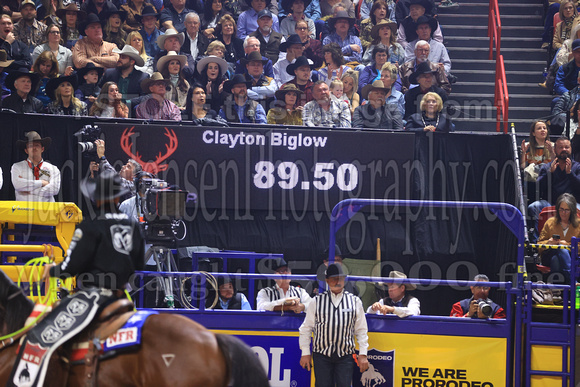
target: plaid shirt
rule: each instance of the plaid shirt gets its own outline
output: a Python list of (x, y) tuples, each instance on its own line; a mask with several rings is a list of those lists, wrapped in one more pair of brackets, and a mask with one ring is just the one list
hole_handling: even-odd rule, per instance
[(337, 101), (331, 99), (329, 111), (325, 110), (315, 101), (308, 102), (304, 107), (303, 112), (303, 125), (306, 126), (339, 127), (346, 128), (351, 128), (351, 116), (349, 107), (345, 102)]
[(44, 42), (45, 38), (45, 34), (47, 27), (45, 24), (39, 22), (35, 19), (33, 22), (32, 26), (28, 26), (26, 22), (22, 20), (15, 24), (14, 25), (13, 33), (16, 39), (21, 41), (29, 47), (31, 53), (37, 45), (39, 45)]
[(298, 106), (303, 106), (307, 103), (313, 100), (312, 91), (313, 82), (309, 80), (306, 85), (302, 86), (298, 85), (296, 81), (296, 80), (295, 76), (292, 80), (284, 84), (280, 87), (280, 89), (284, 87), (285, 85), (289, 84), (293, 84), (299, 89), (304, 92), (298, 102)]

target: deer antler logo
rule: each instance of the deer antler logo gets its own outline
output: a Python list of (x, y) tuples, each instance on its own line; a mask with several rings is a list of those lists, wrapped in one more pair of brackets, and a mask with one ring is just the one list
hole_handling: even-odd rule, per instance
[(133, 144), (131, 138), (134, 134), (134, 127), (132, 127), (124, 130), (120, 141), (121, 147), (127, 155), (137, 161), (142, 167), (144, 171), (154, 174), (156, 174), (161, 171), (165, 171), (169, 166), (163, 162), (177, 150), (178, 143), (177, 136), (173, 130), (165, 128), (165, 136), (169, 138), (169, 144), (165, 144), (166, 150), (165, 154), (159, 153), (153, 162), (144, 162), (139, 152), (137, 150), (134, 155), (131, 149)]

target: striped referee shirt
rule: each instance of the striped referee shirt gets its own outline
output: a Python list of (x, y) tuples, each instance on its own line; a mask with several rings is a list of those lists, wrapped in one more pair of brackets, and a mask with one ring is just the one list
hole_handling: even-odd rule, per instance
[(257, 310), (268, 311), (273, 311), (274, 307), (284, 304), (285, 300), (290, 297), (299, 298), (301, 303), (305, 305), (305, 311), (312, 299), (304, 289), (290, 285), (288, 291), (285, 293), (277, 284), (272, 287), (264, 288), (260, 290), (257, 296)]
[(328, 291), (315, 297), (310, 304), (307, 310), (305, 319), (299, 330), (300, 334), (299, 343), (303, 355), (310, 355), (310, 338), (313, 333), (313, 351), (329, 357), (334, 354), (341, 357), (355, 353), (355, 335), (359, 346), (359, 355), (366, 355), (368, 347), (368, 329), (362, 301), (351, 293), (344, 291), (338, 294)]

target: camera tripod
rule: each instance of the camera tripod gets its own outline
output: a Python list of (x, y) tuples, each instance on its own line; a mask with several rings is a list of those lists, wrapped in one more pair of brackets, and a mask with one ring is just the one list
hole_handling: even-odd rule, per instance
[[(152, 245), (145, 254), (145, 262), (148, 262), (151, 257), (153, 257), (158, 272), (172, 272), (178, 270), (171, 248), (164, 246)], [(171, 276), (168, 277), (156, 277), (150, 281), (153, 282), (157, 282), (164, 294), (164, 301), (163, 301), (168, 308), (175, 308), (175, 295), (179, 290), (178, 279)], [(156, 302), (158, 299), (159, 290), (157, 288), (156, 293)]]

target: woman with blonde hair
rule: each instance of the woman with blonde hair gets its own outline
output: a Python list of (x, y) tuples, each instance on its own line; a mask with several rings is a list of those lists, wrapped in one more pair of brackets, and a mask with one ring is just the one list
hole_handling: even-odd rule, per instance
[(127, 105), (122, 100), (122, 95), (119, 91), (117, 84), (113, 82), (106, 82), (102, 87), (99, 95), (96, 101), (92, 106), (89, 115), (91, 116), (104, 117), (127, 118), (129, 111)]
[(561, 21), (555, 26), (552, 44), (554, 51), (558, 50), (562, 45), (564, 41), (570, 38), (572, 30), (579, 22), (578, 17), (578, 12), (575, 5), (573, 1), (565, 0), (560, 3), (559, 15)]
[(142, 36), (140, 32), (136, 31), (133, 31), (128, 34), (126, 41), (126, 44), (131, 46), (137, 50), (139, 54), (144, 60), (144, 66), (135, 66), (135, 69), (139, 70), (150, 75), (154, 74), (153, 73), (153, 58), (149, 57), (146, 52)]
[(65, 76), (51, 79), (46, 86), (47, 95), (51, 98), (52, 102), (47, 107), (47, 114), (74, 116), (87, 116), (87, 105), (74, 96), (74, 94), (77, 84), (77, 76), (75, 74), (70, 76)]
[(396, 88), (398, 77), (398, 69), (396, 65), (388, 62), (384, 64), (381, 70), (381, 76), (380, 80), (382, 81), (384, 85), (390, 89), (386, 96), (386, 104), (396, 104), (400, 111), (403, 116), (405, 115), (405, 99), (403, 94)]
[(122, 27), (124, 23), (127, 16), (127, 11), (119, 10), (113, 6), (111, 11), (107, 15), (106, 19), (106, 23), (103, 29), (103, 40), (111, 43), (115, 43), (120, 51), (124, 47), (127, 36), (127, 33)]
[(349, 99), (350, 105), (351, 115), (354, 114), (354, 110), (360, 105), (360, 97), (357, 91), (358, 89), (358, 78), (359, 72), (352, 69), (348, 69), (343, 75), (341, 79), (343, 83), (343, 94)]
[(411, 115), (404, 130), (414, 131), (449, 132), (454, 131), (454, 126), (446, 115), (442, 113), (443, 107), (443, 102), (440, 96), (436, 93), (432, 92), (428, 92), (423, 97), (420, 104), (420, 109), (421, 111)]
[(59, 71), (58, 63), (54, 55), (51, 51), (43, 51), (37, 58), (32, 67), (32, 72), (36, 73), (40, 75), (40, 82), (37, 90), (31, 90), (31, 93), (42, 102), (45, 107), (51, 102), (51, 98), (46, 94), (46, 86), (51, 79), (58, 77)]

